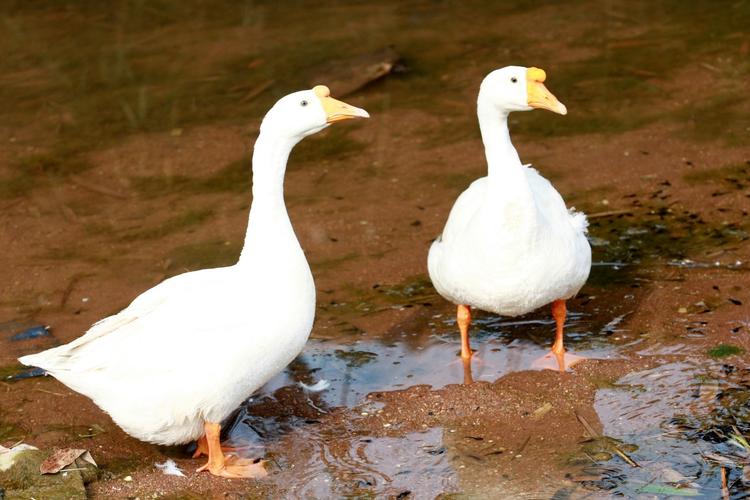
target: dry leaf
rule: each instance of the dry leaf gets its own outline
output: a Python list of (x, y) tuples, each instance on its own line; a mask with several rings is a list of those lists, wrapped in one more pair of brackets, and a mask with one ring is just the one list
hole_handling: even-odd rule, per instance
[(80, 457), (85, 461), (95, 466), (97, 466), (89, 451), (84, 449), (61, 449), (56, 451), (41, 463), (40, 468), (40, 472), (43, 474), (53, 474), (59, 472), (60, 470), (73, 463)]

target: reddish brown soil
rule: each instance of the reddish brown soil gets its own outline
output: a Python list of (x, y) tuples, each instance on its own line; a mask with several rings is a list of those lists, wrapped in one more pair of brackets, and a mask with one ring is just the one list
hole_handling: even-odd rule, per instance
[[(607, 103), (588, 104), (587, 87), (601, 85), (596, 78), (563, 86), (575, 94), (570, 100), (556, 90), (554, 69), (584, 62), (610, 49), (580, 42), (590, 28), (586, 19), (560, 15), (562, 7), (549, 6), (497, 17), (496, 24), (521, 37), (526, 47), (511, 52), (465, 47), (466, 58), (450, 60), (441, 69), (415, 67), (445, 85), (433, 91), (444, 113), (396, 102), (409, 75), (374, 85), (347, 99), (370, 109), (372, 118), (347, 132), (327, 131), (292, 158), (285, 182), (290, 215), (314, 273), (321, 306), (312, 337), (337, 339), (342, 320), (376, 338), (425, 329), (426, 319), (435, 314), (451, 315), (454, 307), (437, 298), (425, 308), (388, 308), (375, 314), (340, 313), (326, 306), (332, 302), (351, 302), (377, 284), (397, 284), (426, 275), (426, 254), (430, 241), (439, 233), (455, 197), (484, 170), (483, 152), (471, 114), (478, 84), (487, 69), (511, 62), (547, 63), (549, 87), (568, 105), (574, 119), (579, 104), (592, 119)], [(95, 321), (122, 308), (139, 293), (204, 258), (179, 250), (194, 243), (225, 245), (228, 264), (241, 247), (251, 194), (230, 189), (199, 192), (172, 187), (175, 178), (211, 179), (227, 165), (244, 159), (249, 167), (249, 152), (261, 114), (256, 113), (241, 125), (229, 120), (184, 127), (181, 131), (134, 132), (84, 153), (92, 168), (58, 182), (39, 180), (34, 190), (0, 200), (0, 239), (3, 243), (0, 318), (10, 322), (0, 334), (0, 367), (13, 367), (18, 356), (73, 340)], [(544, 497), (564, 488), (577, 492), (576, 469), (567, 462), (585, 435), (576, 412), (600, 429), (592, 399), (600, 383), (671, 358), (641, 354), (680, 344), (677, 355), (707, 358), (707, 350), (723, 343), (745, 348), (732, 362), (746, 365), (750, 359), (748, 266), (750, 250), (747, 236), (718, 241), (696, 237), (701, 225), (676, 228), (675, 241), (693, 261), (722, 266), (698, 268), (671, 267), (659, 254), (637, 264), (632, 312), (627, 316), (618, 361), (586, 361), (570, 373), (520, 371), (491, 383), (457, 384), (434, 390), (425, 386), (372, 394), (358, 407), (314, 415), (295, 390), (281, 391), (265, 411), (316, 419), (316, 436), (326, 436), (329, 454), (341, 458), (361, 436), (392, 437), (431, 428), (443, 428), (443, 442), (463, 493), (499, 497), (532, 493)], [(635, 92), (627, 103), (634, 116), (663, 116), (632, 128), (552, 135), (536, 132), (526, 117), (517, 118), (527, 132), (513, 135), (519, 154), (552, 180), (569, 203), (592, 214), (592, 235), (607, 238), (609, 228), (653, 219), (662, 207), (666, 225), (687, 213), (697, 213), (704, 227), (749, 230), (750, 188), (745, 177), (738, 185), (727, 184), (723, 168), (750, 163), (750, 147), (720, 132), (713, 136), (695, 135), (695, 119), (669, 118), (691, 102), (703, 110), (716, 92), (737, 92), (738, 80), (709, 54), (691, 59), (668, 73), (641, 76), (664, 96), (656, 99)], [(7, 445), (22, 439), (41, 448), (88, 447), (102, 469), (102, 478), (89, 487), (95, 498), (195, 495), (202, 498), (294, 496), (295, 469), (317, 459), (307, 431), (290, 432), (269, 446), (278, 462), (269, 464), (272, 478), (260, 481), (229, 481), (191, 472), (203, 461), (190, 459), (184, 450), (154, 447), (127, 436), (93, 403), (48, 377), (0, 384), (0, 422), (16, 427), (0, 444)], [(0, 127), (6, 147), (0, 154), (0, 173), (12, 177), (18, 157), (46, 150), (47, 123)], [(643, 32), (627, 20), (610, 21), (609, 44), (638, 41)], [(23, 324), (51, 324), (53, 337), (13, 343), (8, 337)], [(200, 49), (203, 56), (236, 57), (244, 40), (236, 31), (229, 40)], [(153, 176), (166, 178), (164, 192), (148, 195), (136, 189), (134, 178)], [(152, 466), (172, 456), (189, 477), (167, 477)], [(746, 32), (726, 42), (726, 57), (738, 59), (748, 42)], [(343, 154), (319, 147), (327, 139), (348, 147), (337, 133), (362, 145)], [(174, 219), (191, 211), (209, 214), (181, 227)], [(687, 327), (702, 320), (704, 337), (686, 337)], [(569, 9), (581, 16), (593, 7), (585, 2)], [(373, 401), (383, 405), (375, 415), (361, 415)], [(748, 113), (748, 100), (737, 96), (736, 111)], [(345, 490), (351, 479), (331, 464)], [(486, 21), (475, 28), (490, 35), (496, 26)], [(529, 36), (538, 24), (549, 27), (544, 36)], [(575, 303), (583, 311), (604, 296)], [(603, 212), (628, 210), (631, 214), (595, 217)], [(533, 413), (549, 402), (551, 410), (537, 418)], [(549, 115), (563, 131), (566, 118)], [(105, 431), (86, 438), (94, 424)], [(606, 258), (605, 250), (595, 249), (595, 258)], [(584, 287), (584, 297), (599, 293)], [(729, 117), (725, 129), (737, 127)], [(637, 337), (643, 342), (627, 347)]]

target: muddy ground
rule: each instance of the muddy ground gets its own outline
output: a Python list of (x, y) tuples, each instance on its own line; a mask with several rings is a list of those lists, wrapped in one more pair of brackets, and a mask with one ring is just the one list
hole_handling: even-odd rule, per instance
[[(286, 178), (286, 198), (293, 225), (310, 262), (318, 290), (318, 314), (309, 347), (291, 367), (246, 403), (228, 426), (228, 439), (250, 445), (248, 455), (268, 458), (269, 478), (257, 481), (219, 479), (193, 472), (201, 463), (185, 449), (155, 447), (128, 437), (94, 404), (48, 377), (0, 382), (0, 445), (22, 441), (44, 448), (90, 448), (102, 472), (87, 492), (94, 498), (396, 497), (579, 498), (748, 495), (747, 450), (732, 444), (731, 432), (750, 434), (747, 393), (750, 316), (750, 144), (749, 2), (569, 2), (356, 3), (281, 2), (274, 5), (186, 2), (179, 6), (121, 1), (110, 4), (8, 3), (0, 11), (9, 35), (0, 41), (0, 180), (1, 302), (0, 369), (3, 379), (19, 372), (16, 357), (69, 341), (164, 278), (188, 270), (234, 263), (241, 249), (250, 201), (250, 153), (261, 115), (280, 95), (318, 83), (315, 76), (391, 45), (402, 56), (398, 71), (345, 97), (373, 115), (367, 122), (341, 124), (303, 142), (292, 155)], [(474, 106), (479, 83), (486, 72), (511, 63), (545, 68), (548, 86), (570, 110), (565, 118), (540, 111), (511, 115), (511, 134), (520, 156), (550, 178), (569, 204), (588, 213), (595, 264), (588, 284), (569, 305), (568, 346), (592, 358), (567, 373), (530, 371), (530, 361), (550, 347), (553, 327), (546, 309), (516, 320), (478, 313), (472, 333), (474, 384), (464, 385), (453, 307), (435, 294), (426, 275), (426, 253), (457, 195), (486, 170)], [(51, 335), (28, 340), (10, 338), (34, 324), (50, 325)], [(166, 476), (153, 465), (172, 457), (188, 477)], [(608, 438), (590, 439), (579, 417)], [(323, 380), (331, 385), (318, 393), (303, 388)], [(633, 468), (615, 449), (641, 465)], [(729, 479), (722, 493), (721, 470)]]

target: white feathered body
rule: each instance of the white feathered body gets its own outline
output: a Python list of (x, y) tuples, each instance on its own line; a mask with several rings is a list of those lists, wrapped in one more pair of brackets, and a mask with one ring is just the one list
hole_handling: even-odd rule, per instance
[(167, 445), (184, 443), (203, 436), (206, 423), (219, 424), (248, 397), (288, 365), (301, 352), (311, 332), (315, 310), (315, 290), (311, 271), (292, 227), (284, 201), (284, 177), (290, 152), (300, 140), (344, 119), (369, 116), (366, 111), (332, 99), (328, 87), (318, 85), (314, 89), (295, 92), (279, 99), (264, 117), (253, 151), (253, 198), (242, 252), (237, 265), (186, 273), (167, 280), (140, 295), (126, 309), (93, 325), (83, 336), (63, 346), (20, 358), (23, 364), (40, 367), (71, 388), (89, 397), (129, 434), (144, 441)]
[(315, 288), (308, 264), (291, 228), (283, 224), (265, 241), (254, 241), (250, 255), (234, 266), (190, 272), (170, 278), (139, 296), (124, 310), (95, 324), (85, 335), (65, 345), (20, 359), (24, 364), (41, 367), (72, 389), (89, 397), (129, 434), (144, 441), (167, 445), (184, 443), (202, 436), (204, 421), (221, 422), (244, 400), (292, 361), (301, 351), (311, 331), (315, 308)]
[(558, 299), (569, 299), (577, 293), (588, 277), (591, 263), (591, 251), (586, 236), (587, 221), (584, 215), (567, 209), (562, 198), (552, 185), (534, 169), (527, 166), (512, 165), (507, 168), (521, 168), (525, 177), (525, 189), (531, 197), (516, 196), (514, 189), (496, 189), (489, 177), (480, 178), (461, 194), (453, 206), (442, 235), (431, 246), (428, 259), (429, 274), (436, 289), (442, 296), (456, 304), (467, 305), (502, 315), (513, 316), (524, 314)]

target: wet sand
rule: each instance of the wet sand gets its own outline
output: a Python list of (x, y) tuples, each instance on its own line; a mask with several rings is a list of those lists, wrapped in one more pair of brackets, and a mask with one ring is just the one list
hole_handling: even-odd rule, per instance
[[(0, 445), (25, 441), (41, 448), (76, 446), (90, 448), (103, 473), (88, 489), (92, 497), (303, 497), (360, 496), (432, 498), (438, 495), (549, 498), (654, 495), (653, 486), (688, 488), (707, 498), (721, 497), (720, 466), (700, 454), (734, 456), (726, 435), (734, 424), (748, 436), (746, 401), (749, 322), (750, 101), (747, 96), (750, 7), (741, 3), (675, 8), (674, 3), (582, 2), (561, 7), (470, 3), (460, 6), (365, 4), (277, 7), (186, 4), (172, 10), (121, 3), (105, 13), (102, 7), (6, 7), (1, 10), (14, 35), (3, 43), (3, 119), (0, 123), (0, 239), (4, 244), (0, 304), (0, 375), (16, 373), (18, 356), (69, 341), (164, 278), (188, 270), (233, 263), (241, 248), (250, 200), (249, 156), (261, 115), (280, 95), (308, 86), (321, 67), (394, 44), (406, 68), (346, 97), (372, 114), (367, 123), (339, 125), (305, 141), (293, 152), (286, 178), (286, 198), (292, 222), (311, 265), (318, 291), (318, 316), (306, 353), (240, 409), (227, 438), (252, 445), (247, 454), (269, 458), (269, 479), (233, 482), (192, 472), (201, 464), (182, 449), (154, 447), (130, 438), (88, 400), (47, 377), (0, 384)], [(595, 264), (588, 284), (569, 306), (568, 347), (593, 358), (565, 374), (531, 371), (529, 361), (551, 346), (553, 326), (547, 309), (516, 319), (479, 313), (472, 332), (474, 384), (464, 385), (454, 307), (436, 295), (426, 276), (426, 253), (457, 195), (486, 170), (473, 107), (480, 80), (489, 70), (508, 64), (536, 65), (548, 71), (548, 86), (570, 109), (566, 118), (539, 111), (511, 115), (511, 134), (520, 156), (552, 181), (569, 204), (589, 214)], [(588, 440), (578, 414), (603, 434), (638, 448), (628, 454), (642, 466), (634, 468), (601, 442)], [(743, 498), (742, 455), (727, 466), (733, 498)], [(33, 324), (51, 325), (51, 336), (15, 342), (9, 337)], [(189, 477), (165, 476), (153, 465), (171, 456)], [(304, 390), (322, 379), (331, 385), (320, 393)]]

